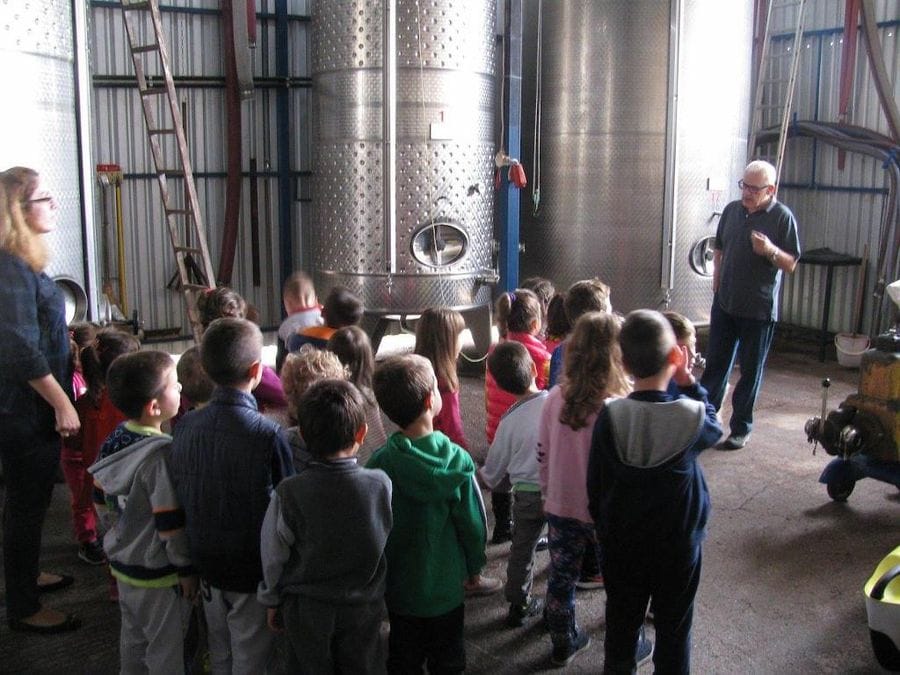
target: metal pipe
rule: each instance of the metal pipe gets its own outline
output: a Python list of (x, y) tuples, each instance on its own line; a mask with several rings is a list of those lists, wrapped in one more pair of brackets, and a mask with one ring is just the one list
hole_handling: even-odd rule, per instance
[[(217, 16), (222, 13), (220, 9), (199, 7), (190, 7), (170, 5), (159, 5), (160, 12), (167, 13), (193, 15), (204, 15)], [(90, 0), (90, 5), (93, 8), (110, 9), (119, 9), (121, 6), (121, 0)], [(266, 12), (259, 12), (255, 14), (257, 20), (276, 21), (278, 20), (277, 10), (276, 13)], [(311, 21), (311, 16), (307, 14), (287, 14), (287, 20), (292, 21), (307, 22)], [(248, 5), (253, 3), (249, 0)]]
[(387, 0), (383, 5), (383, 55), (382, 59), (383, 147), (384, 166), (383, 181), (384, 247), (386, 258), (385, 263), (386, 271), (390, 274), (397, 273), (396, 232), (397, 221), (396, 212), (396, 193), (397, 173), (396, 169), (397, 97), (397, 33), (396, 20), (397, 4), (396, 0)]
[(98, 313), (97, 292), (100, 288), (95, 252), (97, 246), (94, 221), (95, 175), (91, 160), (92, 156), (90, 94), (88, 87), (91, 80), (88, 57), (88, 41), (87, 12), (83, 2), (72, 3), (74, 37), (74, 81), (76, 99), (75, 118), (81, 200), (80, 205), (83, 243), (82, 258), (84, 273), (83, 281), (88, 304), (88, 317), (96, 320)]
[(868, 194), (879, 194), (883, 195), (889, 192), (887, 188), (862, 187), (856, 186), (825, 185), (814, 182), (807, 183), (782, 183), (781, 187), (790, 189), (807, 190), (813, 190), (821, 192), (847, 193)]
[[(293, 238), (291, 213), (293, 193), (293, 182), (290, 169), (291, 127), (289, 91), (281, 88), (276, 95), (276, 122), (278, 186), (278, 223), (281, 283), (289, 276), (293, 268)], [(289, 53), (287, 0), (276, 0), (276, 36), (275, 43), (276, 65), (276, 77), (287, 78), (289, 71), (288, 57)]]
[(259, 219), (258, 180), (256, 171), (257, 165), (257, 161), (255, 157), (249, 158), (250, 176), (249, 194), (250, 206), (251, 261), (252, 271), (252, 278), (254, 286), (259, 286), (261, 282), (260, 268), (259, 223)]
[(678, 115), (678, 88), (681, 24), (682, 20), (683, 0), (670, 0), (669, 35), (668, 98), (666, 116), (666, 138), (664, 179), (662, 237), (660, 288), (666, 290), (668, 304), (668, 292), (674, 287), (675, 265), (675, 250), (677, 234), (677, 225), (675, 217), (677, 198), (677, 145)]
[[(802, 32), (803, 38), (824, 37), (838, 35), (843, 32), (843, 27), (834, 27), (830, 28), (806, 30)], [(881, 21), (875, 24), (878, 29), (891, 28), (900, 27), (900, 19)], [(774, 41), (782, 41), (794, 38), (794, 32), (782, 33), (772, 35), (771, 39)]]
[[(308, 77), (261, 77), (254, 80), (254, 87), (265, 89), (308, 89), (312, 87), (312, 80)], [(226, 87), (226, 78), (218, 77), (192, 76), (173, 76), (173, 81), (179, 88), (210, 89), (221, 89)], [(130, 76), (106, 74), (96, 74), (90, 79), (94, 89), (116, 89), (120, 88), (129, 89), (139, 88), (136, 79)]]
[[(208, 171), (204, 172), (194, 172), (195, 179), (208, 179), (210, 180), (227, 178), (228, 173), (224, 171)], [(123, 173), (123, 178), (134, 180), (156, 180), (159, 174), (146, 172), (137, 172), (129, 173)], [(253, 175), (266, 178), (276, 178), (281, 175), (279, 171), (267, 170), (265, 171), (258, 171)], [(293, 178), (301, 178), (313, 176), (313, 172), (307, 170), (301, 171), (289, 171), (289, 175)], [(240, 174), (243, 178), (249, 178), (252, 174), (248, 171)]]

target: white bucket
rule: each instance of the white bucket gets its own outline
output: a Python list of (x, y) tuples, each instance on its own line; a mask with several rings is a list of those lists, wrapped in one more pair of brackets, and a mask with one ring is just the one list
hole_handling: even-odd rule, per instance
[(862, 354), (869, 348), (869, 336), (861, 334), (837, 333), (834, 340), (837, 354), (838, 363), (842, 366), (849, 368), (859, 368)]

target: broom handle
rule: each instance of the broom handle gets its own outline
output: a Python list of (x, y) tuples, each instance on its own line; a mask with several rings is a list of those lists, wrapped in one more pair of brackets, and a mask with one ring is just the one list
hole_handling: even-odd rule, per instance
[(855, 333), (860, 333), (862, 328), (862, 311), (863, 299), (866, 282), (866, 277), (868, 258), (868, 242), (864, 246), (861, 265), (859, 269), (859, 280), (856, 294), (854, 310), (854, 317), (852, 326)]

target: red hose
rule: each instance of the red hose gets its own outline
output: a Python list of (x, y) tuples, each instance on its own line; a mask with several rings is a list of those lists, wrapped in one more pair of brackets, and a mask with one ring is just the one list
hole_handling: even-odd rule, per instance
[(227, 285), (231, 283), (237, 243), (241, 197), (242, 129), (241, 100), (238, 88), (237, 70), (235, 56), (235, 38), (233, 30), (233, 7), (232, 0), (223, 0), (222, 5), (223, 41), (223, 54), (225, 66), (225, 97), (227, 140), (227, 167), (226, 190), (221, 249), (217, 279), (220, 284)]

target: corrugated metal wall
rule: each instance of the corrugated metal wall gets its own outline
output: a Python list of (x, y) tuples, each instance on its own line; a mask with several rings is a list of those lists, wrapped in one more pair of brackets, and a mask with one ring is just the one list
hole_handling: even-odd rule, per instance
[[(253, 52), (253, 70), (257, 83), (253, 99), (242, 103), (243, 152), (242, 159), (243, 183), (238, 243), (231, 285), (258, 309), (262, 326), (277, 325), (281, 316), (281, 280), (292, 271), (280, 269), (278, 150), (285, 137), (276, 124), (276, 97), (279, 90), (288, 90), (290, 117), (289, 124), (292, 258), (298, 268), (305, 265), (302, 226), (306, 219), (304, 178), (309, 172), (308, 3), (303, 0), (287, 0), (289, 59), (287, 80), (276, 81), (276, 0), (257, 0), (257, 45)], [(128, 307), (136, 307), (147, 329), (179, 327), (185, 333), (189, 332), (181, 295), (165, 289), (176, 268), (168, 238), (134, 76), (118, 2), (91, 0), (91, 66), (94, 90), (92, 121), (96, 163), (119, 163), (125, 173), (122, 193), (125, 228)], [(224, 214), (227, 159), (220, 0), (162, 0), (161, 6), (176, 89), (184, 111), (186, 132), (214, 267), (218, 267)], [(260, 284), (253, 284), (251, 251), (249, 159), (256, 158), (258, 174)], [(105, 218), (98, 195), (98, 229), (107, 221), (114, 228), (111, 192)], [(104, 271), (102, 249), (97, 252), (102, 278)]]
[[(868, 245), (870, 268), (864, 296), (863, 332), (871, 331), (872, 294), (875, 279), (872, 268), (879, 235), (887, 185), (884, 172), (877, 160), (858, 154), (848, 154), (844, 170), (838, 169), (837, 151), (828, 145), (805, 138), (792, 140), (788, 145), (779, 198), (793, 210), (798, 219), (802, 246), (806, 250), (823, 247), (861, 257)], [(838, 122), (840, 69), (845, 0), (811, 0), (807, 4), (802, 62), (795, 97), (797, 119)], [(790, 323), (817, 328), (821, 326), (824, 299), (825, 267), (801, 265), (784, 285), (782, 320)], [(859, 38), (850, 123), (884, 133), (888, 132), (886, 120), (880, 109), (864, 47)], [(886, 69), (893, 81), (895, 98), (900, 98), (900, 3), (895, 0), (876, 0), (876, 13)], [(860, 267), (835, 268), (829, 331), (852, 332)], [(775, 14), (775, 32), (789, 32), (790, 16)], [(783, 35), (773, 43), (773, 51), (790, 50), (793, 36)]]

